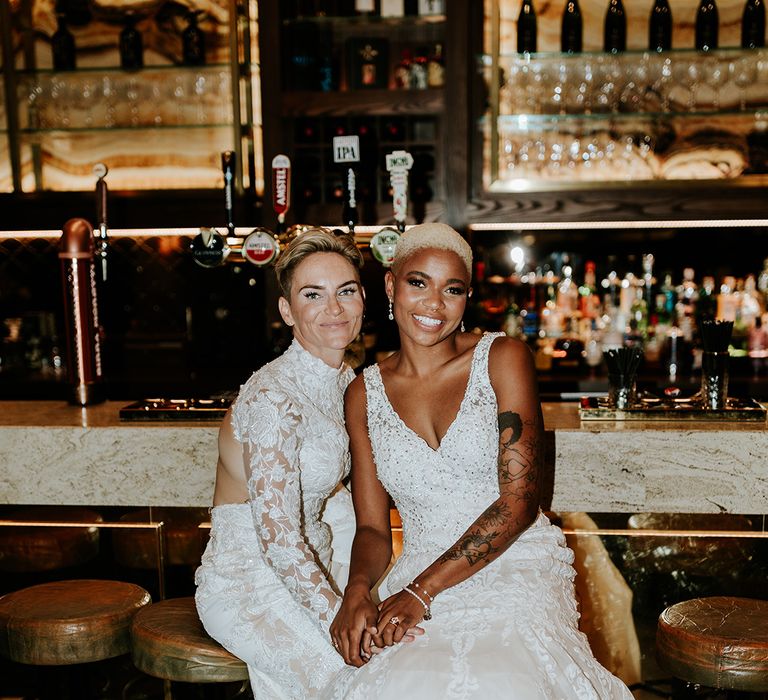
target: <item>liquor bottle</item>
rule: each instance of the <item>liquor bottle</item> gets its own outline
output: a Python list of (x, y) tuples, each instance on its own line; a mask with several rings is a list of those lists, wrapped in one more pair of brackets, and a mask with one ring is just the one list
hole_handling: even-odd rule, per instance
[(379, 7), (379, 0), (355, 0), (354, 6), (356, 15), (369, 16), (375, 16), (380, 14)]
[(579, 53), (582, 49), (582, 37), (583, 25), (581, 11), (577, 0), (566, 0), (565, 8), (562, 17), (561, 40), (561, 50), (565, 53)]
[(719, 16), (715, 0), (701, 0), (697, 12), (695, 30), (695, 49), (702, 51), (708, 51), (717, 49), (718, 45)]
[(410, 89), (410, 67), (413, 60), (411, 51), (408, 49), (402, 49), (400, 60), (396, 66), (395, 65), (394, 75), (395, 87), (402, 89)]
[(380, 0), (380, 13), (382, 17), (403, 17), (405, 12), (404, 0)]
[(136, 19), (133, 13), (129, 12), (126, 18), (126, 25), (120, 33), (119, 40), (119, 48), (121, 67), (126, 70), (135, 70), (143, 67), (143, 43), (141, 34), (136, 27)]
[(443, 87), (445, 83), (445, 69), (443, 53), (443, 47), (442, 43), (436, 43), (433, 52), (429, 55), (427, 63), (427, 83), (428, 87), (433, 88)]
[(182, 33), (182, 47), (183, 61), (185, 65), (205, 65), (205, 35), (199, 27), (198, 22), (197, 12), (190, 12), (187, 17), (188, 25)]
[(609, 0), (609, 2), (604, 23), (604, 51), (610, 53), (616, 53), (626, 51), (626, 16), (623, 5), (622, 0)]
[(67, 19), (65, 13), (59, 13), (57, 16), (57, 29), (52, 36), (51, 42), (53, 66), (55, 70), (63, 71), (66, 70), (74, 70), (76, 67), (76, 51), (74, 37), (67, 27)]
[(745, 4), (742, 20), (741, 47), (749, 49), (760, 48), (765, 46), (765, 9), (764, 0), (747, 0)]
[(425, 49), (418, 49), (410, 66), (410, 88), (420, 90), (428, 88), (428, 59)]
[(418, 16), (418, 0), (404, 0), (404, 12), (405, 16)]
[(517, 22), (517, 49), (518, 53), (535, 53), (537, 49), (537, 20), (534, 6), (532, 0), (523, 0)]
[(418, 11), (419, 15), (424, 16), (442, 15), (445, 11), (444, 0), (418, 0)]
[(655, 0), (651, 13), (649, 23), (649, 50), (658, 52), (670, 50), (672, 45), (672, 18), (671, 9), (667, 0)]

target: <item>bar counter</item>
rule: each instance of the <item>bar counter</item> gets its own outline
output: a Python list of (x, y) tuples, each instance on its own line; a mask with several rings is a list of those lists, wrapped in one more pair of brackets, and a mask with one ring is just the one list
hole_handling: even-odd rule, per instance
[[(551, 508), (556, 511), (619, 512), (667, 512), (765, 514), (768, 510), (768, 427), (765, 423), (625, 421), (581, 421), (574, 403), (545, 403), (544, 407), (548, 462), (555, 465), (550, 475)], [(0, 402), (0, 503), (123, 506), (209, 506), (212, 497), (217, 451), (218, 424), (211, 422), (120, 422), (118, 412), (125, 402), (109, 402), (84, 409), (53, 401)]]

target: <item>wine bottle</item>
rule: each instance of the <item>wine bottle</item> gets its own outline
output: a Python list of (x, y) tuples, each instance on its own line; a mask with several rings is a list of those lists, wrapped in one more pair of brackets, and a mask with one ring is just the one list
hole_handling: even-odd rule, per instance
[(763, 0), (747, 0), (745, 4), (742, 20), (741, 47), (748, 49), (760, 48), (765, 46), (765, 6)]
[(562, 18), (561, 41), (561, 50), (565, 53), (579, 53), (582, 49), (582, 38), (583, 22), (578, 0), (566, 0), (565, 7)]
[(626, 16), (623, 5), (622, 0), (609, 0), (609, 2), (604, 23), (604, 51), (610, 53), (616, 53), (626, 51)]
[(535, 53), (537, 49), (537, 20), (534, 6), (532, 0), (523, 0), (517, 22), (517, 49), (518, 53)]
[(126, 25), (120, 33), (119, 40), (119, 48), (121, 67), (126, 70), (135, 70), (143, 67), (143, 43), (141, 34), (135, 25), (137, 20), (133, 14), (129, 12), (126, 18)]
[(697, 12), (695, 30), (695, 48), (700, 51), (708, 51), (717, 49), (718, 45), (719, 16), (715, 0), (701, 0)]
[(68, 70), (75, 70), (76, 66), (76, 51), (74, 37), (68, 29), (66, 14), (60, 12), (57, 16), (57, 29), (52, 36), (51, 43), (53, 66), (55, 70), (63, 71)]
[(441, 43), (437, 43), (434, 48), (433, 52), (429, 55), (427, 63), (427, 85), (431, 88), (443, 87), (445, 83), (445, 67), (443, 53), (443, 48)]
[(187, 17), (188, 25), (182, 33), (182, 51), (184, 64), (189, 65), (205, 65), (205, 35), (199, 27), (198, 22), (197, 12), (190, 12)]
[(651, 13), (649, 24), (649, 50), (658, 52), (670, 50), (672, 45), (672, 15), (668, 0), (655, 0)]

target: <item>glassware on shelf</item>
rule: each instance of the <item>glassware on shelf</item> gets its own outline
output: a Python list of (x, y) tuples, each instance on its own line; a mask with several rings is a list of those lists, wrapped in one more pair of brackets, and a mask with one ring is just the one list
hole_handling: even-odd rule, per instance
[(758, 62), (755, 56), (749, 54), (736, 57), (729, 62), (729, 71), (731, 78), (739, 93), (739, 108), (742, 112), (746, 110), (747, 106), (747, 89), (758, 80)]
[(701, 66), (701, 76), (704, 82), (710, 89), (712, 93), (712, 109), (719, 112), (720, 106), (720, 91), (722, 87), (727, 81), (729, 73), (727, 64), (721, 60), (719, 56), (715, 55), (711, 55), (706, 57)]

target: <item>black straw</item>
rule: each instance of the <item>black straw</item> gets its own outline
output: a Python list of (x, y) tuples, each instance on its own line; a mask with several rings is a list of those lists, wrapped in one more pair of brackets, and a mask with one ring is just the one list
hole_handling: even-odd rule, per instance
[(623, 347), (613, 349), (605, 350), (603, 354), (610, 375), (622, 375), (626, 377), (631, 377), (635, 375), (643, 355), (642, 349), (637, 347)]
[(733, 328), (733, 321), (708, 320), (702, 320), (700, 327), (703, 351), (708, 352), (727, 352), (731, 339)]

